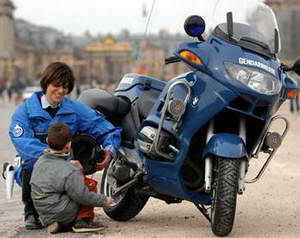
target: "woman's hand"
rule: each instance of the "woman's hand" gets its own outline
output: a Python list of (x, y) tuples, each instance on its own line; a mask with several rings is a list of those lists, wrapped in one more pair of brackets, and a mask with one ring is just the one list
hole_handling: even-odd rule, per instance
[(103, 156), (104, 158), (102, 162), (100, 163), (96, 163), (95, 170), (96, 168), (96, 172), (97, 171), (104, 169), (106, 167), (107, 167), (111, 160), (111, 156), (109, 152), (110, 151), (104, 150), (103, 151)]

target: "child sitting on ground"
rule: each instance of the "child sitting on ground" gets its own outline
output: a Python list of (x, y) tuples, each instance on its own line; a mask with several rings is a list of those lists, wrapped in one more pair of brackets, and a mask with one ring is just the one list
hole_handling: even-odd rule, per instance
[(70, 156), (72, 132), (70, 128), (65, 123), (56, 123), (49, 128), (47, 141), (50, 148), (45, 150), (43, 155), (39, 158), (34, 167), (30, 183), (32, 189), (31, 193), (34, 205), (44, 226), (47, 227), (47, 231), (52, 234), (59, 232), (64, 228), (71, 227), (74, 232), (100, 231), (105, 227), (101, 223), (93, 221), (94, 215), (93, 208), (98, 207), (109, 206), (114, 202), (112, 198), (107, 198), (105, 195), (96, 193), (97, 181), (84, 177), (81, 170), (79, 161), (69, 161)]

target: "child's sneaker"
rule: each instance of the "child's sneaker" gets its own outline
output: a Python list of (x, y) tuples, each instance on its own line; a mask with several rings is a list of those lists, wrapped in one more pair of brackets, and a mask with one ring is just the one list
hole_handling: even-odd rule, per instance
[(34, 215), (28, 215), (25, 219), (25, 227), (27, 230), (31, 230), (40, 229), (44, 228), (42, 224), (39, 219), (34, 217)]
[(91, 232), (100, 231), (106, 228), (105, 227), (105, 226), (99, 222), (90, 221), (82, 219), (77, 219), (79, 220), (76, 220), (72, 228), (73, 231), (78, 233), (85, 232)]

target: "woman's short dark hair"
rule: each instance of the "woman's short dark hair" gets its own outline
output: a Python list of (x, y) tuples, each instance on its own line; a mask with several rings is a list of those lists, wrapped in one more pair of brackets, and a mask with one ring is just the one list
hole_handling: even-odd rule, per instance
[(64, 123), (58, 122), (60, 123), (56, 123), (49, 127), (47, 141), (50, 148), (54, 150), (62, 150), (68, 142), (70, 142), (72, 138), (72, 132), (70, 128)]
[(42, 73), (41, 76), (40, 83), (43, 93), (46, 93), (49, 84), (53, 84), (56, 86), (62, 86), (68, 88), (68, 94), (72, 91), (74, 87), (74, 83), (75, 79), (73, 73), (71, 69), (67, 64), (60, 62), (54, 62), (49, 65), (46, 68)]

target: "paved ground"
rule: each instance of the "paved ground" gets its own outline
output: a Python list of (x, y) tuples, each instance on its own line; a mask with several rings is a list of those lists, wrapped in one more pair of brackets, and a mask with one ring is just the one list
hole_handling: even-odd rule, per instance
[[(238, 197), (238, 204), (234, 228), (230, 237), (300, 237), (300, 191), (299, 187), (300, 175), (299, 167), (300, 159), (300, 114), (292, 115), (289, 114), (286, 106), (279, 112), (286, 115), (291, 123), (291, 129), (287, 136), (285, 141), (267, 170), (262, 180), (257, 183), (253, 184), (247, 186), (245, 194)], [(151, 199), (143, 210), (137, 217), (126, 223), (115, 222), (106, 217), (101, 209), (97, 210), (97, 218), (103, 221), (109, 227), (101, 234), (80, 234), (68, 233), (53, 235), (51, 237), (105, 237), (109, 238), (124, 237), (171, 238), (196, 237), (213, 237), (208, 222), (200, 214), (191, 203), (186, 202), (176, 205), (167, 205), (159, 200)], [(47, 233), (43, 230), (37, 231), (27, 231), (23, 228), (22, 211), (20, 188), (16, 188), (13, 199), (8, 202), (5, 197), (5, 188), (4, 180), (0, 178), (0, 237), (18, 237), (22, 238), (47, 237)], [(0, 139), (1, 137), (0, 148), (1, 154), (0, 159), (0, 163), (11, 160), (15, 153), (7, 137), (7, 126), (14, 106), (10, 105), (4, 106), (0, 106)], [(259, 165), (255, 163), (252, 167), (253, 170)]]

